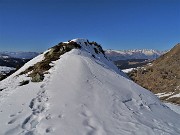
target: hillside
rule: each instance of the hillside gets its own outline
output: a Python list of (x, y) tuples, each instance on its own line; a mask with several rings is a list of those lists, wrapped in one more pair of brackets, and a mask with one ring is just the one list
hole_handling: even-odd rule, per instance
[(90, 42), (85, 39), (76, 39), (66, 42), (62, 42), (36, 57), (24, 65), (22, 68), (6, 79), (0, 82), (0, 122), (0, 134), (5, 135), (47, 135), (104, 135), (163, 135), (180, 135), (180, 115), (172, 111), (166, 106), (153, 94), (147, 90), (139, 86), (133, 82), (110, 61), (106, 57), (100, 45), (95, 42)]
[(29, 62), (29, 59), (23, 59), (8, 57), (9, 56), (5, 57), (0, 57), (0, 66), (4, 66), (9, 67), (18, 68), (25, 64), (28, 60)]
[(168, 52), (160, 57), (156, 60), (150, 65), (143, 67), (145, 68), (140, 68), (131, 72), (129, 75), (132, 79), (140, 85), (150, 90), (154, 93), (158, 95), (162, 100), (178, 104), (180, 104), (180, 44), (178, 44)]
[(0, 81), (13, 73), (18, 69), (24, 65), (25, 63), (29, 61), (29, 59), (24, 59), (14, 58), (7, 55), (1, 54), (0, 55)]

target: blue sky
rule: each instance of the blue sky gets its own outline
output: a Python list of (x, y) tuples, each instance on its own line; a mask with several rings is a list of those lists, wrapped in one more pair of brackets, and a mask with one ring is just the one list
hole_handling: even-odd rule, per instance
[(180, 42), (180, 0), (0, 0), (0, 51), (43, 51), (50, 47), (55, 45), (60, 42), (75, 38), (87, 38), (89, 39), (101, 43), (104, 49), (141, 49), (141, 48), (165, 50), (172, 48), (176, 43)]

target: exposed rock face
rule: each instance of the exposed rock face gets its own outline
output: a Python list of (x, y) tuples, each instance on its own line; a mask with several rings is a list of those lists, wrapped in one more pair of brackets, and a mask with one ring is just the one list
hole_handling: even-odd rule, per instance
[(32, 80), (30, 81), (35, 82), (39, 82), (43, 81), (44, 77), (44, 76), (38, 73), (37, 74), (32, 76)]
[(130, 78), (140, 85), (156, 94), (159, 93), (164, 93), (162, 97), (162, 95), (159, 97), (163, 100), (175, 103), (180, 104), (180, 96), (178, 96), (176, 95), (180, 93), (180, 43), (178, 44), (168, 52), (160, 57), (156, 60), (150, 65), (145, 66), (144, 68), (140, 68), (129, 73)]
[[(75, 42), (71, 40), (67, 42), (62, 42), (57, 45), (56, 45), (50, 49), (47, 53), (44, 54), (44, 60), (35, 64), (34, 66), (30, 66), (29, 68), (19, 74), (24, 74), (28, 73), (28, 76), (32, 78), (31, 81), (34, 82), (39, 82), (43, 81), (44, 77), (44, 75), (52, 66), (50, 65), (52, 61), (55, 61), (59, 59), (61, 55), (65, 54), (67, 52), (71, 51), (73, 49), (81, 49), (81, 43), (79, 43)], [(105, 54), (101, 46), (95, 42), (90, 42), (87, 40), (83, 43), (85, 43), (87, 47), (89, 45), (94, 46), (94, 50), (96, 54), (101, 53)]]

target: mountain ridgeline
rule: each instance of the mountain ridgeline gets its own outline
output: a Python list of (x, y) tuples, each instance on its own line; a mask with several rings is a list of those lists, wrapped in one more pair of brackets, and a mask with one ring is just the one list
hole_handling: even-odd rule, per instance
[(160, 56), (166, 52), (167, 51), (161, 51), (150, 49), (136, 49), (132, 50), (106, 50), (105, 53), (107, 57), (111, 60), (122, 70), (122, 69), (135, 68), (143, 66), (151, 62), (156, 59)]
[[(31, 66), (27, 69), (24, 71), (20, 73), (20, 75), (23, 74), (30, 72), (29, 77), (32, 77), (32, 81), (34, 82), (38, 82), (42, 81), (44, 77), (44, 73), (49, 70), (52, 66), (50, 65), (52, 61), (55, 61), (59, 59), (61, 55), (65, 54), (67, 52), (71, 51), (73, 49), (81, 49), (81, 42), (78, 43), (70, 40), (71, 41), (66, 42), (62, 42), (57, 45), (56, 45), (50, 49), (51, 50), (44, 54), (44, 59), (40, 62), (36, 63), (35, 65)], [(89, 42), (88, 40), (83, 42), (86, 46), (90, 46), (89, 45), (93, 47), (94, 51), (96, 54), (100, 53), (104, 54), (104, 52), (101, 46), (95, 42)], [(92, 53), (92, 57), (95, 57), (94, 53), (93, 55)]]
[(132, 50), (105, 50), (105, 53), (107, 56), (108, 57), (113, 61), (123, 60), (136, 59), (145, 59), (152, 60), (156, 59), (163, 54), (167, 52), (168, 51), (161, 51), (150, 49), (136, 49)]
[(138, 85), (129, 79), (126, 74), (125, 74), (116, 67), (113, 62), (107, 59), (101, 46), (95, 42), (90, 42), (86, 39), (74, 39), (67, 42), (62, 42), (46, 51), (28, 62), (26, 64), (13, 74), (0, 82), (0, 119), (1, 123), (0, 130), (0, 135), (47, 135), (45, 134), (54, 135), (129, 135), (133, 134), (138, 135), (180, 135), (180, 118), (178, 114), (171, 110), (158, 99), (154, 94)]

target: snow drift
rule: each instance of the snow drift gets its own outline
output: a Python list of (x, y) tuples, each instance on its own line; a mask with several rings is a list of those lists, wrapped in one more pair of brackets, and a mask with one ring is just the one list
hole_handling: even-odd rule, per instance
[(151, 93), (128, 79), (125, 74), (118, 70), (116, 66), (111, 61), (107, 60), (101, 48), (97, 43), (89, 41), (85, 39), (75, 39), (63, 44), (69, 44), (71, 41), (77, 43), (80, 47), (76, 49), (72, 49), (61, 55), (56, 61), (51, 61), (49, 71), (44, 71), (43, 80), (38, 82), (32, 82), (32, 72), (37, 71), (34, 66), (38, 63), (40, 63), (46, 59), (45, 55), (51, 51), (51, 49), (38, 56), (26, 64), (22, 68), (6, 79), (0, 82), (0, 123), (0, 134), (5, 135), (44, 135), (48, 134), (55, 135), (130, 135), (158, 135), (162, 134), (167, 135), (180, 135), (180, 115), (172, 111), (166, 106), (155, 96)]

